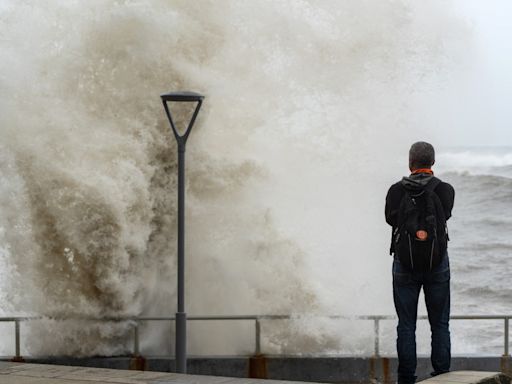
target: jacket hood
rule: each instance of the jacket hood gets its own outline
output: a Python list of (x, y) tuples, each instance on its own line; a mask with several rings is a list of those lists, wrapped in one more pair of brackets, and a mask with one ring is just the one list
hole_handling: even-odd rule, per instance
[(423, 189), (434, 177), (433, 175), (424, 173), (419, 173), (417, 174), (413, 174), (407, 177), (403, 177), (401, 182), (403, 186), (406, 190), (413, 191), (419, 191)]

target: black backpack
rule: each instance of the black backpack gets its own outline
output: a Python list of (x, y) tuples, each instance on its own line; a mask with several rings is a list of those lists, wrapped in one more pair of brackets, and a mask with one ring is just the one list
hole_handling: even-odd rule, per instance
[(440, 264), (447, 248), (448, 235), (444, 210), (439, 197), (434, 191), (441, 181), (437, 178), (433, 177), (424, 187), (413, 190), (404, 188), (404, 195), (401, 201), (398, 214), (398, 225), (394, 230), (392, 238), (392, 249), (402, 265), (409, 271), (422, 272), (430, 271)]

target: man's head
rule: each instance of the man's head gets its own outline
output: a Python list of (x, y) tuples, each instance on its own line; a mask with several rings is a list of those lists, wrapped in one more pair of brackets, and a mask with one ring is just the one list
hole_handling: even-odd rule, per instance
[(435, 152), (433, 147), (431, 144), (424, 142), (415, 142), (411, 147), (409, 151), (409, 167), (411, 171), (425, 168), (430, 169), (435, 162)]

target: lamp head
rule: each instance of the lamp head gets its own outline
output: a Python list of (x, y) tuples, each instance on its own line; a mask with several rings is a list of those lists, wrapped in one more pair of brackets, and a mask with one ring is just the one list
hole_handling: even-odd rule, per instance
[[(202, 103), (204, 96), (200, 94), (193, 92), (186, 91), (182, 92), (172, 92), (160, 95), (162, 100), (166, 114), (168, 118), (178, 144), (180, 151), (184, 151), (185, 145)], [(168, 105), (169, 102), (186, 102), (197, 103), (193, 113), (186, 129), (183, 133), (179, 132), (172, 117), (170, 109)]]
[(196, 102), (200, 101), (204, 99), (204, 96), (200, 94), (193, 92), (186, 91), (182, 92), (172, 92), (160, 95), (163, 102)]

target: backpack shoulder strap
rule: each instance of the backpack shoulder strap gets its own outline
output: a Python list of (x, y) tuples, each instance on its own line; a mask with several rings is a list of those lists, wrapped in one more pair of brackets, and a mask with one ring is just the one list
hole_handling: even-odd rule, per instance
[(433, 177), (431, 181), (426, 185), (424, 189), (428, 192), (434, 202), (438, 216), (440, 217), (442, 221), (446, 223), (445, 214), (443, 206), (441, 201), (439, 197), (435, 191), (434, 191), (437, 186), (442, 182), (439, 178)]
[(433, 177), (424, 188), (424, 190), (431, 192), (433, 192), (437, 186), (441, 183), (441, 180), (439, 178), (435, 177)]

